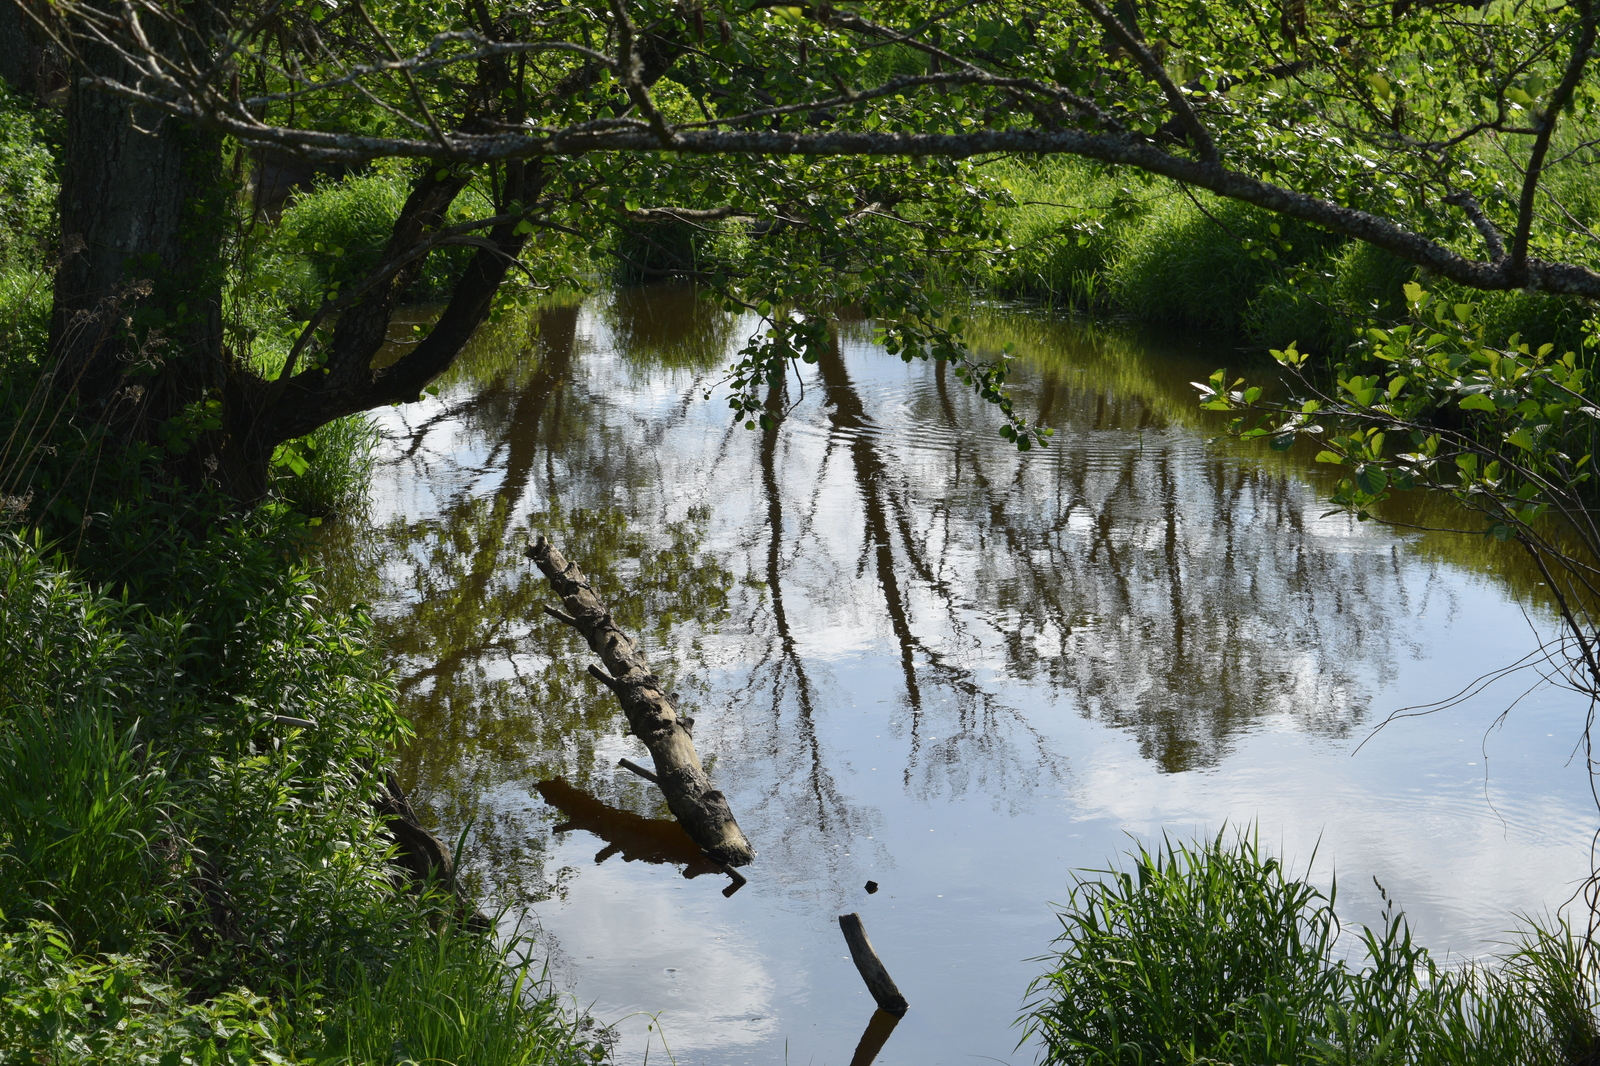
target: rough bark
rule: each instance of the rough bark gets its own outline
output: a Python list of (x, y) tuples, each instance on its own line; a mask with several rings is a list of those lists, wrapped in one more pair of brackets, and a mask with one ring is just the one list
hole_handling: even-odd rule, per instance
[(546, 608), (556, 617), (577, 629), (606, 666), (604, 670), (591, 666), (590, 672), (609, 687), (618, 698), (633, 733), (644, 742), (654, 760), (656, 776), (672, 812), (690, 836), (713, 860), (734, 867), (749, 864), (756, 854), (736, 822), (723, 793), (713, 788), (702, 766), (691, 735), (633, 641), (618, 626), (576, 563), (569, 562), (551, 542), (541, 535), (525, 554), (537, 564), (563, 602), (565, 613)]
[[(199, 363), (218, 363), (221, 350), (221, 292), (223, 276), (219, 252), (223, 211), (221, 136), (108, 94), (81, 89), (71, 92), (67, 107), (67, 135), (61, 173), (60, 208), (64, 258), (56, 275), (51, 341), (60, 366), (87, 402), (106, 404), (140, 352), (163, 363), (179, 358)], [(120, 72), (124, 66), (112, 52), (85, 48), (81, 59)], [(147, 291), (128, 293), (129, 285), (147, 281)]]

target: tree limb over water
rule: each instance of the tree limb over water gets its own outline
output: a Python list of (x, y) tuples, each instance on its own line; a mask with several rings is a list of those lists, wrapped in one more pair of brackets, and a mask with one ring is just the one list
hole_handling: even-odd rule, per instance
[[(711, 38), (698, 5), (612, 2), (607, 8), (478, 6), (458, 22), (406, 27), (352, 4), (312, 12), (289, 0), (230, 18), (209, 4), (206, 17), (160, 0), (119, 4), (76, 3), (42, 26), (86, 68), (79, 84), (255, 146), (343, 164), (402, 157), (458, 166), (565, 160), (606, 153), (730, 157), (1071, 155), (1160, 175), (1365, 241), (1465, 286), (1600, 297), (1600, 274), (1543, 219), (1561, 211), (1549, 175), (1588, 160), (1595, 141), (1561, 116), (1591, 113), (1598, 93), (1593, 68), (1600, 4), (1586, 0), (1549, 12), (1522, 1), (1477, 8), (1359, 4), (1287, 20), (1273, 3), (1150, 5), (1140, 14), (1088, 0), (1041, 12), (1003, 0), (981, 0), (930, 16), (922, 4), (880, 2), (839, 9), (828, 3), (729, 12)], [(737, 203), (627, 208), (629, 212), (711, 218), (744, 213)], [(529, 198), (529, 222), (556, 225), (555, 213)], [(1494, 233), (1478, 259), (1476, 233)]]

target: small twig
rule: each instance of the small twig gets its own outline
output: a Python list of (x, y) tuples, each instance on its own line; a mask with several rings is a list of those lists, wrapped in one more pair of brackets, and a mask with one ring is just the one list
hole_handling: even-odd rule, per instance
[(275, 724), (288, 727), (306, 729), (318, 729), (317, 721), (284, 715), (273, 715)]
[(570, 626), (577, 627), (577, 620), (572, 616), (550, 605), (546, 605), (543, 609), (550, 616)]
[(729, 876), (731, 880), (731, 884), (722, 890), (723, 896), (729, 898), (748, 883), (747, 879), (734, 868), (714, 857), (709, 851), (702, 849), (702, 853), (706, 859), (712, 863), (722, 872)]
[(660, 778), (653, 772), (648, 770), (626, 758), (621, 758), (617, 765), (628, 770), (658, 786), (660, 785)]
[(621, 686), (619, 681), (608, 674), (599, 666), (595, 664), (590, 664), (588, 668), (589, 674), (615, 692), (620, 690)]

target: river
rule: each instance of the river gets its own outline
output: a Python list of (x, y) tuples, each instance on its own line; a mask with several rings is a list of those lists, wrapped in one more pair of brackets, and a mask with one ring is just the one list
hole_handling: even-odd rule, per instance
[[(1555, 627), (1535, 578), (1505, 546), (1464, 534), (1408, 534), (1327, 514), (1309, 457), (1218, 443), (1189, 386), (1235, 354), (1022, 310), (984, 309), (973, 334), (985, 350), (1015, 343), (1017, 407), (1057, 431), (1051, 447), (1022, 456), (996, 435), (997, 416), (940, 367), (885, 355), (863, 322), (839, 322), (834, 353), (788, 383), (780, 428), (761, 433), (732, 424), (721, 379), (754, 322), (727, 317), (686, 288), (652, 287), (548, 306), (487, 328), (433, 398), (380, 413), (384, 437), (368, 515), (327, 528), (323, 556), (333, 594), (371, 602), (418, 737), (403, 757), (404, 780), (447, 842), (460, 837), (471, 882), (504, 908), (503, 927), (533, 936), (557, 984), (618, 1032), (617, 1060), (709, 1064), (848, 1064), (873, 1006), (847, 955), (836, 916), (856, 910), (912, 1007), (875, 1061), (911, 1065), (1035, 1061), (1012, 1025), (1059, 925), (1049, 904), (1067, 898), (1075, 869), (1103, 868), (1130, 845), (1246, 827), (1324, 887), (1336, 877), (1346, 922), (1377, 919), (1380, 883), (1435, 951), (1471, 956), (1491, 951), (1520, 913), (1559, 907), (1586, 873), (1596, 814), (1578, 744), (1586, 703), (1524, 671), (1453, 707), (1385, 722), (1393, 711), (1446, 698), (1486, 671), (1514, 663)], [(648, 758), (607, 693), (583, 673), (592, 657), (574, 634), (540, 612), (550, 592), (522, 552), (531, 531), (546, 533), (585, 568), (693, 716), (698, 750), (759, 854), (739, 892), (693, 856), (652, 786), (615, 765)], [(1410, 519), (1438, 514), (1438, 500), (1401, 502)]]

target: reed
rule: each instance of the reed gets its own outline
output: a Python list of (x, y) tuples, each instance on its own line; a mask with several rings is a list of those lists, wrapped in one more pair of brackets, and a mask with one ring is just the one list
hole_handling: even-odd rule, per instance
[(1263, 853), (1255, 836), (1241, 833), (1192, 845), (1164, 840), (1160, 848), (1131, 851), (1132, 868), (1095, 871), (1077, 881), (1059, 916), (1064, 927), (1045, 973), (1032, 983), (1021, 1029), (1043, 1045), (1043, 1062), (1079, 1066), (1189, 1066), (1196, 1063), (1432, 1066), (1516, 1063), (1528, 1066), (1588, 1063), (1600, 1048), (1596, 1019), (1600, 976), (1593, 943), (1559, 921), (1526, 922), (1513, 949), (1487, 960), (1446, 967), (1413, 939), (1404, 917), (1391, 909), (1377, 928), (1361, 927), (1359, 961), (1337, 956), (1336, 886), (1325, 893)]

